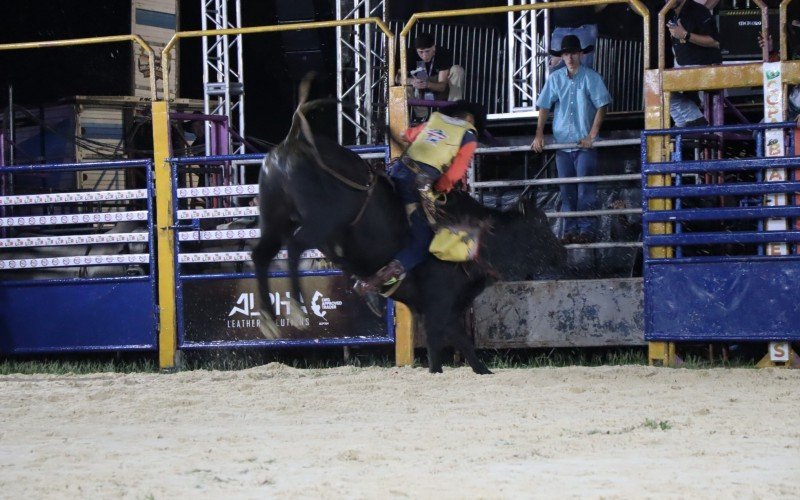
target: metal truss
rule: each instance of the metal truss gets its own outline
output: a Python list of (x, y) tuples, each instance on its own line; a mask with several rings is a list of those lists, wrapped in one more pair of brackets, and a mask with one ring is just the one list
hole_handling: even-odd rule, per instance
[[(535, 112), (535, 102), (546, 77), (548, 64), (549, 26), (549, 16), (546, 9), (531, 11), (509, 12), (507, 16), (508, 34), (507, 97), (508, 101), (507, 106), (508, 112), (517, 117)], [(508, 0), (508, 5), (529, 5), (549, 1), (547, 0)], [(542, 33), (537, 24), (541, 15), (544, 20), (544, 32)]]
[[(228, 134), (228, 151), (217, 151), (216, 154), (245, 154), (245, 148), (242, 140), (245, 136), (244, 85), (242, 46), (242, 35), (222, 35), (214, 37), (202, 37), (203, 58), (204, 114), (226, 116), (228, 120), (228, 126), (237, 134)], [(200, 0), (202, 11), (202, 30), (234, 28), (241, 28), (241, 9), (240, 0)], [(212, 122), (206, 121), (206, 137), (211, 138)], [(211, 154), (212, 141), (206, 140), (206, 155)], [(232, 8), (234, 17), (232, 22), (228, 13)]]
[[(386, 112), (388, 95), (387, 60), (388, 47), (387, 42), (381, 31), (371, 24), (336, 28), (337, 88), (338, 111), (337, 116), (338, 141), (342, 144), (373, 144), (384, 143), (388, 120)], [(385, 21), (388, 14), (388, 0), (341, 0), (336, 3), (336, 20), (378, 17)]]

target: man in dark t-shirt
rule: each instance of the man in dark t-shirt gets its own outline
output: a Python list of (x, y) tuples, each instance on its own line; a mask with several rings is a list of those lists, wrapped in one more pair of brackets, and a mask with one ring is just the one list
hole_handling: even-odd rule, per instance
[(463, 98), (465, 74), (462, 66), (454, 65), (452, 54), (447, 48), (436, 45), (433, 36), (428, 33), (422, 33), (415, 38), (414, 50), (409, 50), (407, 59), (408, 63), (408, 69), (411, 74), (411, 85), (420, 93), (422, 98), (429, 99), (456, 101)]
[(678, 0), (675, 6), (674, 15), (667, 25), (670, 32), (673, 51), (675, 58), (675, 67), (698, 65), (722, 64), (722, 58), (719, 41), (720, 38), (714, 18), (708, 8), (694, 1)]
[[(678, 0), (667, 23), (675, 59), (674, 67), (721, 64), (722, 58), (719, 41), (719, 35), (714, 18), (708, 8), (699, 4), (693, 0)], [(682, 93), (675, 92), (670, 95), (670, 114), (678, 127), (708, 125), (708, 121), (694, 101)]]

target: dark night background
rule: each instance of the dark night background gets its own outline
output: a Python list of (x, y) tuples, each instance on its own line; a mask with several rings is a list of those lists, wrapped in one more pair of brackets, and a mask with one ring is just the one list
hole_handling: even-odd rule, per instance
[[(0, 107), (8, 106), (8, 84), (13, 85), (15, 102), (32, 108), (72, 95), (130, 95), (131, 82), (131, 43), (125, 42), (119, 44), (0, 52)], [(277, 33), (244, 36), (247, 135), (271, 142), (280, 141), (287, 130), (296, 97), (296, 77), (304, 71), (290, 54), (293, 49), (311, 46), (318, 49), (317, 57), (311, 57), (312, 65), (325, 75), (315, 88), (315, 95), (332, 95), (335, 91), (335, 60), (334, 29), (318, 30), (303, 38)], [(28, 0), (4, 2), (4, 13), (0, 20), (0, 43), (20, 42), (126, 34), (130, 32), (130, 0)], [(242, 0), (244, 27), (302, 20), (313, 14), (315, 20), (329, 20), (335, 17), (335, 0), (282, 0), (270, 1)], [(202, 59), (200, 38), (180, 41), (179, 97), (202, 99)], [(414, 12), (508, 4), (505, 0), (477, 0), (401, 1), (391, 1), (391, 19), (407, 20)], [(602, 33), (625, 38), (641, 37), (641, 20), (624, 5), (611, 5), (603, 12), (600, 29)], [(179, 29), (184, 30), (200, 29), (199, 1), (179, 1)], [(455, 23), (491, 24), (505, 29), (506, 15), (453, 18), (445, 21)]]

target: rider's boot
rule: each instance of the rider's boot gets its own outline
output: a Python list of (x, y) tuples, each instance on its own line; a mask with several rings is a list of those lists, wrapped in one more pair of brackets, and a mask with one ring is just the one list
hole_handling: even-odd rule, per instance
[(380, 292), (382, 288), (392, 286), (405, 277), (405, 271), (401, 263), (395, 259), (390, 262), (385, 266), (380, 269), (373, 275), (363, 280), (358, 280), (353, 287), (357, 294), (364, 296), (368, 293), (376, 293)]

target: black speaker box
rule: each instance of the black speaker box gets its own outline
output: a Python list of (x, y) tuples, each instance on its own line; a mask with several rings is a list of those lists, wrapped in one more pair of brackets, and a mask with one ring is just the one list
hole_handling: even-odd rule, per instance
[[(758, 37), (761, 31), (761, 15), (758, 9), (740, 9), (738, 10), (723, 10), (718, 13), (718, 26), (722, 56), (724, 60), (734, 61), (741, 60), (761, 60), (762, 52), (759, 46)], [(769, 32), (773, 40), (773, 46), (777, 51), (779, 40), (779, 14), (777, 10), (769, 10), (768, 15)]]
[(316, 13), (313, 0), (276, 0), (276, 11), (279, 22), (288, 22), (307, 21), (314, 20)]
[(306, 51), (321, 50), (321, 43), (319, 30), (300, 30), (298, 31), (292, 31), (282, 32), (281, 36), (283, 48), (285, 52), (295, 52)]

